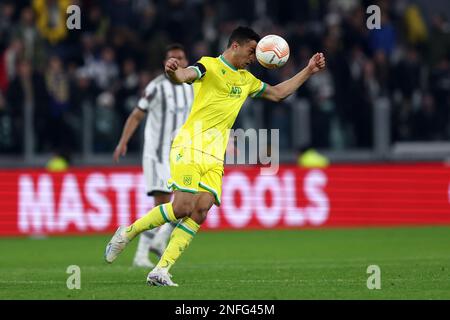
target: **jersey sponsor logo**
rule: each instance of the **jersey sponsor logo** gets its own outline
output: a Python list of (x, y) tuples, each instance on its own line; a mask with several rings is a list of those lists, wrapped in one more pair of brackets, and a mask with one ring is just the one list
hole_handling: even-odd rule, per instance
[(223, 68), (221, 71), (224, 76), (226, 72)]
[(237, 86), (231, 86), (230, 90), (229, 97), (234, 98), (240, 98), (241, 96), (242, 91), (241, 87)]

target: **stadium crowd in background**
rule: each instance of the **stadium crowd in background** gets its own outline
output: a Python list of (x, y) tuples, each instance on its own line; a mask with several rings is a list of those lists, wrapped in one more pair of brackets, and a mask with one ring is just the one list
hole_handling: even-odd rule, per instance
[[(381, 29), (368, 30), (366, 9), (373, 1), (342, 0), (330, 1), (317, 0), (305, 1), (215, 0), (115, 0), (93, 1), (45, 0), (19, 1), (5, 0), (0, 3), (0, 153), (23, 153), (24, 114), (31, 108), (37, 152), (57, 152), (65, 154), (80, 152), (82, 147), (81, 134), (85, 127), (83, 115), (89, 109), (93, 115), (93, 152), (112, 152), (120, 134), (121, 127), (149, 81), (162, 72), (161, 60), (167, 43), (180, 42), (185, 46), (193, 63), (199, 57), (221, 51), (226, 45), (227, 36), (237, 24), (250, 25), (261, 34), (279, 34), (290, 43), (291, 55), (288, 64), (279, 70), (269, 71), (256, 64), (252, 67), (253, 73), (268, 83), (278, 83), (305, 65), (313, 52), (322, 51), (327, 55), (328, 69), (314, 78), (292, 98), (278, 104), (262, 102), (263, 114), (262, 123), (256, 123), (250, 112), (243, 112), (240, 120), (258, 128), (290, 128), (294, 103), (305, 97), (311, 106), (311, 128), (312, 146), (319, 148), (369, 148), (373, 146), (372, 123), (374, 102), (380, 98), (389, 98), (392, 109), (392, 139), (396, 141), (425, 140), (448, 140), (450, 136), (450, 24), (444, 13), (430, 15), (426, 7), (434, 4), (424, 1), (374, 1), (381, 9)], [(81, 30), (66, 29), (66, 7), (77, 3), (81, 9)], [(283, 149), (294, 148), (291, 130), (281, 130), (279, 146)], [(140, 143), (135, 139), (130, 141), (129, 150), (140, 151)]]

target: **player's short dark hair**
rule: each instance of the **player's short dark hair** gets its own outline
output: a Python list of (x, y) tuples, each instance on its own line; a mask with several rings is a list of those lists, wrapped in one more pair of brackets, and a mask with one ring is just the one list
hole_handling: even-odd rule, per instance
[(248, 27), (240, 26), (233, 30), (228, 42), (228, 46), (229, 48), (234, 41), (235, 41), (239, 43), (239, 44), (243, 44), (250, 41), (255, 40), (257, 43), (261, 39), (259, 35), (253, 30)]
[(182, 44), (178, 43), (172, 43), (168, 45), (167, 45), (165, 49), (165, 54), (167, 55), (169, 51), (176, 50), (181, 50), (186, 53), (185, 48)]

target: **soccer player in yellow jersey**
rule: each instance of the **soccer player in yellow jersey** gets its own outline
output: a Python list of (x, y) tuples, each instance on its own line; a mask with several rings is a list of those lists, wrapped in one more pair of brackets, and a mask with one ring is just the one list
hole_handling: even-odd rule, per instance
[(194, 99), (190, 115), (173, 141), (170, 156), (170, 165), (171, 177), (167, 183), (174, 191), (174, 201), (156, 207), (129, 226), (120, 226), (106, 247), (105, 256), (106, 261), (111, 263), (132, 239), (142, 232), (172, 221), (181, 220), (172, 233), (169, 243), (158, 264), (147, 276), (147, 284), (162, 286), (178, 286), (172, 281), (169, 270), (187, 247), (206, 218), (208, 212), (214, 203), (220, 207), (221, 188), (223, 172), (223, 161), (229, 133), (244, 102), (248, 96), (255, 98), (261, 97), (276, 102), (283, 100), (294, 92), (313, 74), (325, 68), (325, 59), (322, 53), (316, 53), (309, 61), (308, 65), (293, 77), (275, 86), (268, 85), (255, 77), (246, 69), (255, 59), (255, 50), (260, 37), (252, 29), (245, 27), (238, 27), (231, 33), (227, 49), (218, 57), (203, 57), (195, 64), (186, 68), (181, 68), (176, 59), (169, 59), (165, 66), (165, 72), (172, 81), (179, 83), (194, 83)]

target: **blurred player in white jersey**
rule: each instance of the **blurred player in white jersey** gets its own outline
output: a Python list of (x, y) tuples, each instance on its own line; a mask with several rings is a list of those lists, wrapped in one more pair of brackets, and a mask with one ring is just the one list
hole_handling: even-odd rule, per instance
[[(148, 84), (143, 95), (139, 101), (137, 106), (129, 116), (124, 126), (120, 140), (113, 154), (114, 161), (118, 162), (120, 156), (124, 156), (127, 151), (127, 145), (131, 137), (142, 120), (147, 116), (143, 157), (143, 166), (147, 195), (154, 197), (155, 206), (166, 203), (171, 201), (171, 191), (167, 186), (167, 181), (170, 177), (169, 154), (175, 131), (183, 125), (189, 113), (193, 99), (193, 90), (191, 85), (174, 83), (163, 73)], [(150, 230), (141, 234), (133, 262), (134, 266), (153, 268), (154, 264), (149, 260), (149, 252), (154, 252), (159, 258), (164, 251), (171, 233), (177, 223), (167, 223), (158, 228)], [(179, 44), (171, 44), (166, 49), (165, 64), (167, 60), (173, 58), (177, 59), (180, 66), (187, 67), (188, 61), (183, 46)]]

